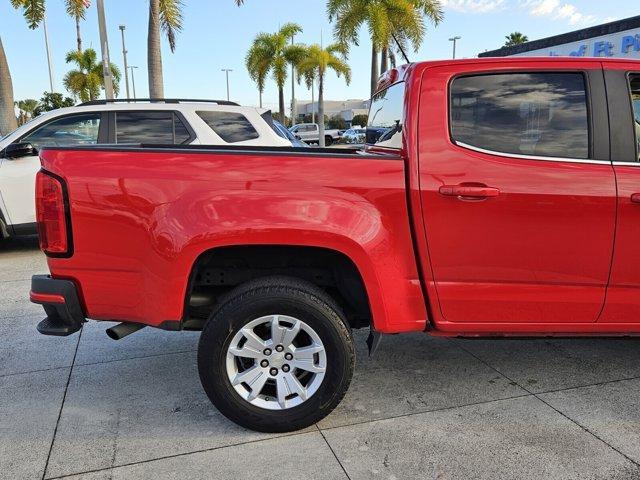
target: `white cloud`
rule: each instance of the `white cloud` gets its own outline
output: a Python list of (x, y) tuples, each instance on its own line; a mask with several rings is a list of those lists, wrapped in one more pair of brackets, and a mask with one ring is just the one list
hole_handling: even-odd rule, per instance
[(467, 13), (488, 13), (502, 8), (505, 4), (505, 0), (441, 0), (442, 5), (446, 8), (460, 12)]
[(565, 20), (572, 25), (582, 25), (595, 23), (597, 19), (595, 15), (586, 14), (580, 11), (574, 4), (568, 3), (563, 3), (559, 0), (523, 0), (522, 5), (528, 10), (531, 15), (536, 16), (549, 17), (555, 20)]

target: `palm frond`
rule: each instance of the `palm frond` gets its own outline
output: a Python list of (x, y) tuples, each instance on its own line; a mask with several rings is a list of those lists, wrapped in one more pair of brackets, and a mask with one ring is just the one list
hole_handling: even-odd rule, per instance
[(21, 9), (24, 17), (30, 29), (34, 29), (38, 27), (43, 20), (45, 15), (45, 0), (10, 0), (12, 6), (16, 9)]
[(174, 52), (176, 45), (176, 34), (182, 30), (183, 24), (182, 10), (183, 4), (182, 0), (159, 0), (159, 17), (161, 28), (166, 33), (171, 51)]
[(85, 19), (85, 14), (86, 8), (83, 0), (65, 0), (66, 11), (68, 15), (74, 18), (79, 19)]

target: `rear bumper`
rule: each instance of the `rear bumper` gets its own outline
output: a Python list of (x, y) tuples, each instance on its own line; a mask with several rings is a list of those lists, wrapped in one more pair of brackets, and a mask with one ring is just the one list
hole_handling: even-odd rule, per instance
[(40, 333), (45, 335), (66, 336), (77, 332), (86, 320), (80, 303), (75, 285), (71, 280), (54, 279), (47, 275), (33, 275), (31, 285), (30, 298), (31, 302), (42, 305), (47, 317), (38, 324), (37, 328)]

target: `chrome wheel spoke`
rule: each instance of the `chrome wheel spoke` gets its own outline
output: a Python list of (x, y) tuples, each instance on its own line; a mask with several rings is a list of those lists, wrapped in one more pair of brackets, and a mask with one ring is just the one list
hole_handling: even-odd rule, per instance
[(306, 360), (308, 359), (296, 359), (292, 362), (292, 366), (299, 369), (314, 373), (324, 373), (326, 369), (322, 366), (316, 365), (312, 359)]
[(255, 365), (245, 370), (236, 374), (232, 381), (232, 385), (239, 385), (242, 383), (246, 383), (250, 386), (264, 373), (260, 367)]
[(281, 375), (276, 378), (277, 396), (277, 400), (280, 408), (285, 408), (286, 404), (286, 397), (292, 393), (289, 389), (289, 387), (286, 381), (284, 376)]
[(259, 359), (263, 357), (263, 352), (252, 348), (245, 344), (244, 348), (230, 347), (229, 352), (233, 355), (238, 357), (247, 358)]
[(251, 401), (257, 398), (261, 392), (268, 378), (268, 374), (263, 371), (261, 375), (255, 379), (255, 381), (250, 385), (251, 391), (247, 397), (247, 400)]
[(293, 341), (300, 331), (301, 327), (301, 322), (296, 319), (291, 328), (283, 327), (279, 322), (279, 316), (275, 315), (271, 322), (271, 329), (272, 341), (274, 345), (283, 345), (285, 348), (292, 344)]
[(307, 389), (304, 387), (302, 385), (295, 375), (289, 373), (283, 376), (286, 383), (290, 392), (298, 394), (300, 398), (304, 401), (308, 398)]
[(322, 352), (324, 352), (324, 347), (321, 345), (312, 345), (307, 347), (295, 348), (294, 353), (296, 359), (305, 360), (313, 360), (315, 354)]
[(241, 331), (246, 339), (245, 345), (254, 350), (263, 351), (267, 346), (266, 342), (259, 337), (251, 328), (243, 328)]

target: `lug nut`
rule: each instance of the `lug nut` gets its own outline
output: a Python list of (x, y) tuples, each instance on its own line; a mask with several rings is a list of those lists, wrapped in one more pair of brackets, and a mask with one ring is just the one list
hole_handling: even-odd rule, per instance
[(268, 356), (271, 355), (272, 351), (271, 349), (267, 348), (263, 351), (264, 355)]
[(285, 354), (285, 359), (287, 360), (291, 360), (293, 359), (293, 355), (289, 352)]
[(266, 368), (269, 364), (269, 362), (265, 359), (260, 362), (261, 367)]
[(279, 373), (278, 372), (277, 368), (271, 368), (270, 370), (270, 374), (271, 376), (275, 376)]
[(282, 371), (285, 372), (289, 372), (290, 368), (289, 365), (286, 364), (282, 366)]
[(282, 352), (284, 349), (285, 348), (281, 345), (277, 345), (276, 347), (276, 351), (278, 352)]

